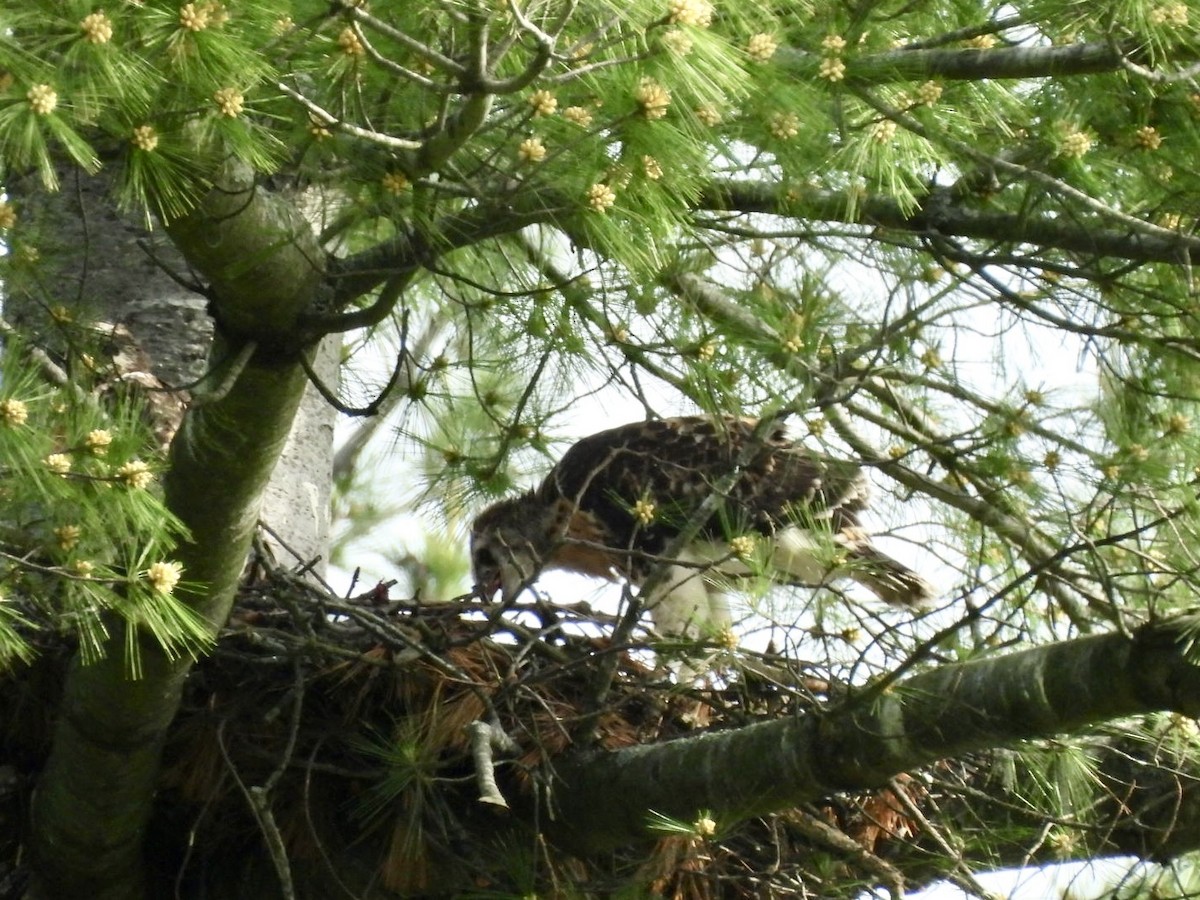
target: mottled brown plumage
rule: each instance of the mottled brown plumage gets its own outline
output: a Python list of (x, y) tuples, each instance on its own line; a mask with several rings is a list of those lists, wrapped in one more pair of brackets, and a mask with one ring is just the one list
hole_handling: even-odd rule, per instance
[(681, 417), (630, 424), (591, 435), (574, 444), (534, 491), (493, 505), (478, 517), (472, 529), (472, 557), (479, 590), (513, 595), (545, 568), (559, 568), (608, 578), (623, 577), (639, 586), (652, 572), (695, 511), (736, 470), (741, 471), (687, 549), (678, 554), (663, 590), (649, 603), (660, 630), (691, 634), (705, 622), (720, 627), (728, 624), (728, 609), (716, 597), (731, 577), (747, 574), (748, 568), (731, 556), (729, 540), (737, 535), (757, 534), (770, 549), (766, 556), (783, 581), (812, 584), (826, 580), (835, 571), (860, 581), (889, 603), (916, 604), (933, 595), (929, 585), (914, 572), (874, 548), (857, 518), (869, 498), (867, 480), (857, 464), (816, 454), (788, 438), (777, 422), (756, 435), (756, 421), (738, 418)]

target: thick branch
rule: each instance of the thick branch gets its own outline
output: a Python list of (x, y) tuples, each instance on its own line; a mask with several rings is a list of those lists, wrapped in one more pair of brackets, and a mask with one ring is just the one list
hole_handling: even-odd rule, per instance
[[(1053, 46), (1033, 47), (1023, 46), (986, 49), (900, 49), (846, 59), (846, 78), (874, 83), (935, 78), (959, 80), (1004, 79), (1022, 79), (1080, 75), (1120, 71), (1125, 60), (1146, 62), (1145, 55), (1133, 44), (1123, 47), (1105, 42), (1094, 42)], [(772, 59), (784, 70), (801, 80), (812, 81), (818, 78), (822, 55), (789, 48), (781, 48)]]
[(924, 207), (908, 214), (897, 201), (878, 196), (862, 197), (851, 210), (844, 194), (807, 188), (794, 197), (785, 196), (786, 188), (768, 184), (726, 181), (712, 183), (698, 201), (697, 208), (718, 211), (769, 213), (787, 219), (809, 219), (888, 228), (915, 233), (983, 239), (1004, 244), (1024, 244), (1076, 253), (1091, 257), (1111, 257), (1140, 262), (1186, 263), (1200, 254), (1200, 239), (1182, 233), (1169, 239), (1160, 236), (1104, 227), (1097, 223), (1024, 214), (979, 211), (955, 202), (926, 203)]
[[(547, 191), (517, 190), (509, 197), (511, 202), (501, 207), (492, 205), (476, 207), (445, 217), (435, 224), (428, 236), (411, 232), (399, 234), (394, 238), (340, 261), (335, 261), (331, 275), (335, 293), (335, 306), (339, 309), (378, 286), (388, 278), (431, 261), (443, 253), (473, 245), (493, 237), (514, 233), (528, 226), (551, 221), (569, 213), (573, 207)], [(334, 327), (338, 317), (326, 317), (313, 321), (317, 327)]]
[(202, 208), (168, 225), (168, 231), (189, 262), (208, 279), (215, 317), (225, 333), (273, 346), (292, 337), (298, 321), (316, 299), (325, 267), (325, 253), (317, 244), (311, 226), (296, 207), (257, 187), (250, 171), (235, 164), (222, 183), (210, 193)]
[(970, 751), (1074, 731), (1094, 723), (1160, 710), (1175, 710), (1194, 717), (1200, 710), (1200, 668), (1187, 660), (1182, 645), (1199, 620), (1186, 618), (1141, 628), (1132, 638), (1118, 633), (1058, 643), (1005, 656), (946, 666), (909, 678), (879, 696), (867, 691), (832, 711), (654, 745), (644, 745), (611, 752), (590, 752), (558, 765), (553, 801), (558, 822), (573, 825), (567, 840), (591, 852), (646, 837), (647, 815), (652, 811), (688, 822), (707, 809), (719, 819), (732, 820), (784, 809), (840, 791), (877, 787), (899, 773)]

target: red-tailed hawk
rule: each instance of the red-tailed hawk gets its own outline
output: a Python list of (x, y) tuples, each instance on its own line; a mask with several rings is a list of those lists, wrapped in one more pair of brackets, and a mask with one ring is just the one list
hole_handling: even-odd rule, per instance
[[(679, 635), (726, 628), (731, 623), (724, 593), (732, 579), (750, 574), (757, 559), (780, 581), (812, 586), (836, 576), (849, 576), (890, 604), (915, 605), (934, 596), (930, 584), (906, 566), (875, 548), (858, 521), (868, 499), (868, 481), (858, 464), (818, 455), (788, 438), (778, 422), (757, 435), (755, 420), (691, 416), (633, 423), (594, 434), (575, 443), (534, 491), (491, 505), (474, 521), (470, 545), (477, 590), (489, 597), (499, 589), (510, 600), (543, 569), (556, 568), (641, 585), (662, 564), (669, 567), (654, 597), (642, 598), (660, 633)], [(663, 558), (693, 514), (735, 471), (738, 475), (690, 544), (667, 560)]]

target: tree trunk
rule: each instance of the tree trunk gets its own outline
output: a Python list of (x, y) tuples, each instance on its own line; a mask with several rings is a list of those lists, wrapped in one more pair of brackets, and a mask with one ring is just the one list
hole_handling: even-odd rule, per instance
[[(207, 359), (221, 390), (194, 402), (172, 444), (164, 488), (168, 506), (186, 524), (192, 538), (177, 551), (188, 581), (199, 585), (189, 599), (215, 634), (227, 617), (258, 520), (268, 482), (283, 449), (307, 382), (298, 354), (312, 352), (296, 338), (295, 322), (311, 302), (323, 275), (323, 256), (307, 223), (291, 208), (259, 190), (240, 172), (210, 196), (202, 208), (170, 226), (171, 238), (213, 287), (211, 302), (220, 328)], [(35, 879), (30, 895), (45, 898), (138, 898), (146, 893), (140, 849), (155, 789), (161, 748), (193, 660), (168, 658), (152, 641), (141, 640), (143, 677), (131, 681), (122, 647), (124, 635), (113, 634), (106, 659), (96, 665), (71, 665), (50, 756), (39, 783), (33, 811), (32, 860)], [(113, 281), (87, 291), (103, 295), (151, 298), (158, 289), (116, 281), (135, 241), (129, 225), (102, 229), (118, 242), (106, 252)], [(117, 220), (99, 191), (79, 193), (84, 223)], [(148, 330), (165, 334), (172, 328), (169, 313), (155, 312)], [(305, 539), (302, 552), (316, 554), (312, 539)], [(309, 502), (318, 522), (318, 495)], [(191, 371), (184, 362), (166, 371)], [(92, 273), (85, 268), (79, 280), (88, 282)], [(299, 444), (317, 444), (310, 433)], [(133, 271), (154, 274), (147, 265)], [(245, 260), (257, 262), (248, 272)]]

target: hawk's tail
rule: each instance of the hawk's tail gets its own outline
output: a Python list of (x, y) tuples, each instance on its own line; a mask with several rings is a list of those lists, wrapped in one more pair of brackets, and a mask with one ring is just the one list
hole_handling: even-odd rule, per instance
[(915, 606), (933, 599), (936, 595), (933, 586), (924, 578), (903, 564), (877, 549), (868, 542), (854, 547), (851, 552), (846, 572), (854, 579), (867, 587), (882, 600), (892, 605)]

